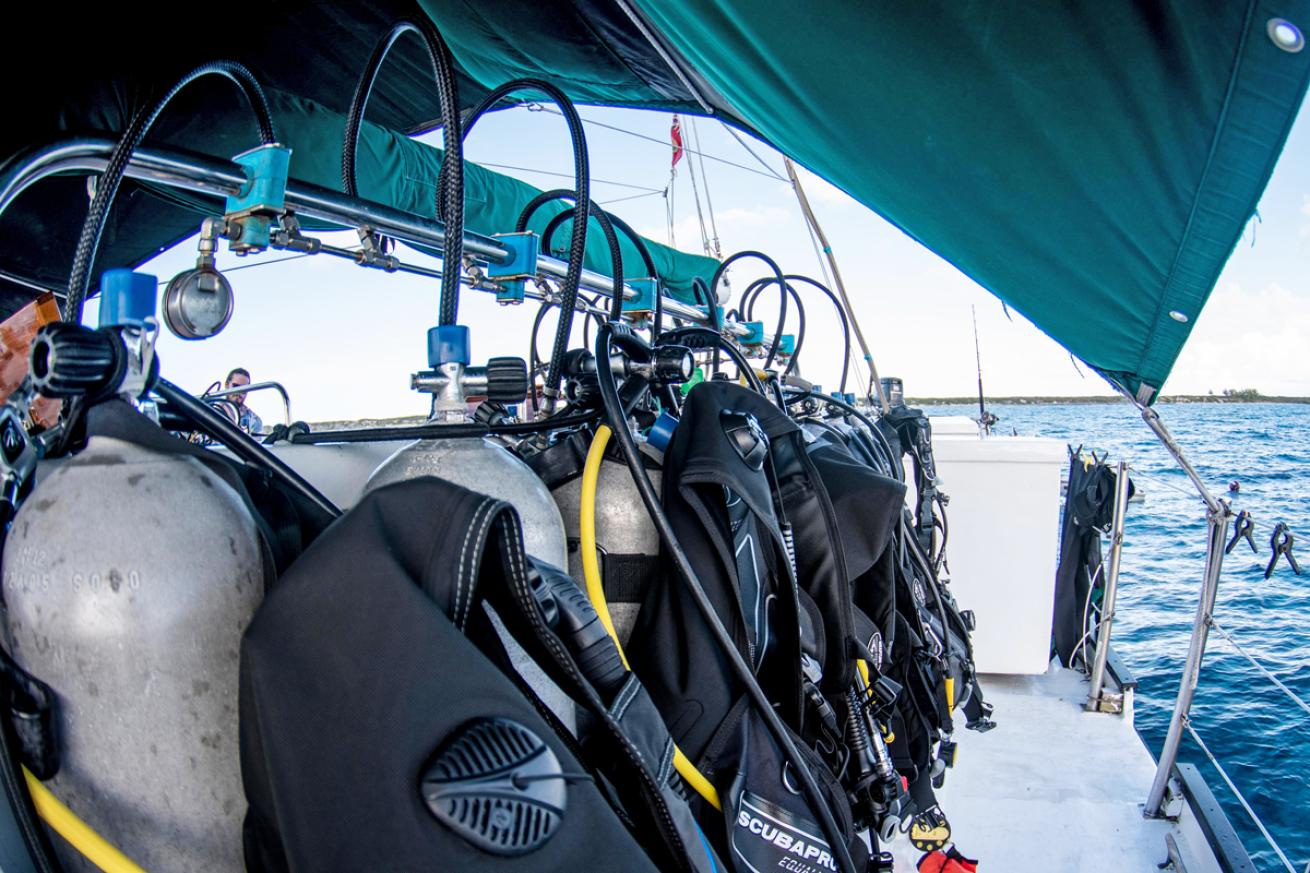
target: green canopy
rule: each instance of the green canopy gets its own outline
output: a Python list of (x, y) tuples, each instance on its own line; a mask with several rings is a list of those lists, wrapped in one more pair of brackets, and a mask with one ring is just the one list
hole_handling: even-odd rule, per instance
[[(14, 89), (13, 122), (0, 132), (0, 157), (64, 132), (111, 132), (179, 72), (216, 56), (240, 60), (302, 110), (310, 150), (298, 145), (292, 174), (331, 185), (339, 152), (331, 137), (374, 43), (397, 16), (430, 15), (453, 47), (465, 106), (508, 78), (531, 76), (555, 82), (577, 102), (711, 113), (758, 135), (875, 210), (985, 286), (1110, 380), (1150, 402), (1162, 385), (1270, 176), (1310, 79), (1310, 52), (1293, 37), (1310, 26), (1310, 0), (1145, 0), (1133, 3), (922, 2), (893, 4), (823, 0), (800, 4), (758, 0), (386, 0), (367, 4), (332, 1), (270, 4), (225, 30), (165, 19), (143, 29), (102, 4), (59, 23), (61, 57), (75, 59), (31, 76), (18, 52), (0, 60)], [(57, 277), (65, 267), (86, 200), (80, 180), (53, 180), (0, 219), (0, 270), (22, 277)], [(368, 117), (395, 132), (430, 130), (439, 114), (425, 59), (415, 40), (402, 40), (376, 88)], [(112, 222), (106, 250), (118, 264), (175, 240), (194, 224), (194, 214), (132, 185)], [(379, 174), (364, 192), (430, 212), (426, 190), (394, 180), (421, 154), (397, 137), (365, 155)], [(233, 152), (212, 120), (216, 111), (237, 112), (230, 89), (203, 87), (173, 112), (193, 114), (197, 126), (168, 140), (219, 155)], [(492, 184), (487, 229), (515, 211)], [(32, 28), (52, 26), (35, 10), (17, 13), (10, 32)], [(683, 260), (667, 268), (688, 277), (706, 266)], [(605, 266), (599, 246), (589, 265)]]

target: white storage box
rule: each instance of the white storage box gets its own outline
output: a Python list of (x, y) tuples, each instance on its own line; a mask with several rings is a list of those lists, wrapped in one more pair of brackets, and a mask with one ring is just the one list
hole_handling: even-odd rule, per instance
[(978, 624), (973, 638), (979, 673), (1042, 674), (1048, 667), (1061, 508), (1061, 475), (1067, 463), (1067, 448), (1062, 441), (1044, 438), (966, 435), (949, 426), (939, 431), (934, 418), (934, 450), (942, 491), (949, 496), (947, 560), (950, 571), (950, 586), (962, 609), (973, 610)]

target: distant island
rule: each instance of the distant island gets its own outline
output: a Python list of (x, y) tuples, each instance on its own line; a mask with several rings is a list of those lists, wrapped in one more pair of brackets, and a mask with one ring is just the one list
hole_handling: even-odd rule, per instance
[[(1310, 404), (1310, 397), (1263, 395), (1253, 389), (1227, 390), (1219, 394), (1192, 395), (1188, 394), (1162, 395), (1157, 402), (1161, 404), (1208, 403), (1218, 404), (1269, 403)], [(995, 405), (1045, 405), (1127, 403), (1126, 399), (1119, 395), (1093, 395), (1089, 396), (1034, 396), (986, 397), (986, 403), (989, 407)], [(977, 406), (978, 400), (976, 396), (971, 397), (923, 398), (907, 398), (906, 403), (912, 406), (941, 406), (960, 405)]]

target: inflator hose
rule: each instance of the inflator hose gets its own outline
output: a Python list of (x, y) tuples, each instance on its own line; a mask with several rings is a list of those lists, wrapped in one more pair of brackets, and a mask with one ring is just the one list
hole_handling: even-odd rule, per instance
[[(613, 430), (602, 424), (597, 429), (586, 458), (581, 485), (580, 516), (580, 543), (586, 592), (602, 624), (612, 639), (625, 669), (632, 670), (613, 624), (604, 590), (602, 577), (597, 556), (597, 542), (595, 518), (599, 476), (604, 456)], [(691, 788), (717, 810), (722, 811), (722, 802), (715, 787), (695, 766), (675, 743), (673, 755), (673, 766)]]
[(276, 143), (275, 130), (267, 100), (254, 75), (242, 64), (220, 60), (201, 65), (182, 77), (155, 103), (135, 116), (115, 147), (98, 182), (81, 231), (71, 269), (64, 312), (64, 321), (80, 324), (85, 299), (89, 289), (92, 270), (108, 214), (122, 181), (129, 161), (164, 108), (188, 84), (206, 75), (219, 75), (232, 81), (241, 89), (256, 117), (261, 144)]
[[(533, 90), (542, 93), (558, 106), (568, 125), (574, 154), (575, 188), (574, 216), (566, 275), (561, 288), (561, 313), (545, 385), (548, 405), (551, 409), (561, 380), (561, 368), (564, 355), (568, 348), (585, 253), (588, 205), (590, 201), (589, 159), (582, 122), (571, 100), (553, 84), (538, 79), (520, 78), (503, 84), (489, 92), (465, 117), (463, 136), (467, 136), (480, 117), (503, 98), (516, 91)], [(521, 232), (524, 227), (515, 227)]]
[[(608, 367), (598, 367), (598, 383), (607, 418), (617, 437), (632, 478), (687, 591), (735, 677), (743, 686), (754, 707), (801, 783), (802, 792), (813, 808), (839, 869), (851, 873), (857, 873), (841, 831), (814, 776), (777, 712), (773, 709), (749, 666), (716, 613), (673, 529), (653, 485), (642, 464), (640, 452), (628, 427), (615, 379)], [(606, 324), (599, 329), (594, 352), (598, 360), (607, 360), (612, 352), (613, 326)]]
[(443, 326), (456, 324), (463, 243), (464, 213), (462, 129), (453, 57), (435, 25), (425, 17), (418, 23), (404, 19), (398, 21), (376, 46), (358, 83), (347, 114), (342, 153), (342, 190), (352, 197), (357, 196), (356, 158), (359, 136), (367, 104), (379, 70), (395, 42), (407, 32), (413, 32), (421, 38), (431, 61), (438, 95), (443, 132), (442, 176), (453, 176), (453, 180), (438, 189), (435, 209), (438, 219), (444, 222), (446, 234), (443, 249), (442, 281), (438, 323)]
[(37, 813), (49, 826), (92, 864), (105, 873), (145, 873), (144, 869), (130, 859), (77, 816), (24, 767), (23, 773)]

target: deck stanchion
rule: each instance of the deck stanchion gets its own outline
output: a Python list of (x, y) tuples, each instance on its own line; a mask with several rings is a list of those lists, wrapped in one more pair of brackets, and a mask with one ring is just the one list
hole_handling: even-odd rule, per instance
[(1089, 694), (1086, 708), (1093, 711), (1102, 711), (1102, 693), (1116, 603), (1117, 587), (1120, 571), (1129, 483), (1127, 463), (1119, 460), (1117, 467), (1116, 487), (1111, 534), (1111, 549), (1108, 572), (1106, 576), (1095, 653), (1091, 672)]
[(1187, 657), (1168, 731), (1158, 761), (1158, 766), (1144, 809), (1144, 816), (1154, 818), (1161, 815), (1165, 793), (1174, 766), (1192, 702), (1197, 686), (1223, 562), (1225, 541), (1230, 513), (1229, 506), (1212, 495), (1192, 466), (1155, 410), (1134, 399), (1146, 423), (1188, 476), (1207, 507), (1208, 535), (1205, 569)]

